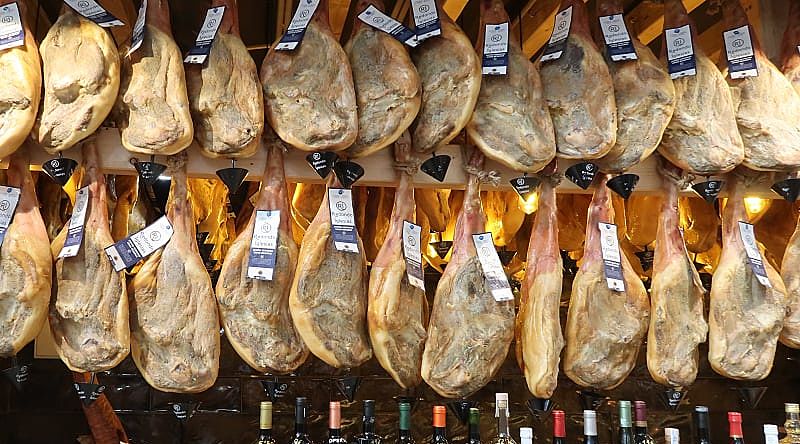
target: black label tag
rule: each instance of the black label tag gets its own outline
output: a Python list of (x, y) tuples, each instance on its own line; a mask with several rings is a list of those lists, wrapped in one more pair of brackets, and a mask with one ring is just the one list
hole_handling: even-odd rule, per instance
[(290, 383), (285, 381), (280, 382), (276, 379), (271, 380), (262, 380), (261, 382), (264, 389), (272, 402), (276, 402), (280, 399), (286, 397), (290, 387)]
[(598, 393), (588, 390), (579, 390), (578, 394), (581, 404), (584, 410), (596, 410), (604, 404), (609, 398)]
[(687, 391), (680, 390), (673, 388), (669, 388), (661, 392), (661, 399), (665, 407), (669, 408), (675, 411), (678, 409), (686, 395)]
[(800, 197), (800, 178), (791, 178), (776, 183), (772, 185), (771, 189), (786, 200), (793, 203)]
[(306, 156), (307, 163), (309, 164), (322, 179), (326, 179), (338, 159), (338, 155), (333, 152), (314, 152)]
[(93, 403), (102, 395), (106, 388), (104, 385), (89, 383), (74, 382), (74, 387), (79, 398), (86, 407)]
[(15, 388), (18, 391), (22, 391), (29, 378), (30, 366), (26, 364), (19, 364), (10, 368), (4, 369), (3, 372), (4, 375)]
[(503, 266), (507, 266), (513, 259), (517, 253), (516, 251), (500, 250), (497, 253)]
[(716, 200), (722, 189), (724, 185), (724, 181), (718, 180), (709, 180), (709, 181), (697, 183), (692, 185), (692, 189), (702, 198), (708, 203), (712, 203)]
[(458, 400), (460, 401), (452, 401), (447, 403), (447, 406), (450, 410), (458, 419), (461, 424), (467, 424), (469, 417), (469, 412), (470, 408), (474, 408), (478, 406), (478, 402), (474, 401)]
[(172, 412), (179, 421), (185, 421), (191, 418), (196, 412), (199, 403), (183, 402), (177, 402), (172, 404)]
[(454, 243), (451, 241), (440, 241), (433, 243), (435, 249), (440, 258), (444, 259), (447, 254)]
[(148, 185), (153, 185), (159, 178), (166, 169), (166, 165), (148, 161), (142, 162), (137, 162), (133, 162), (136, 169), (140, 179)]
[(234, 194), (237, 192), (244, 181), (248, 173), (247, 169), (235, 167), (221, 169), (216, 171), (217, 176), (219, 177), (226, 186), (229, 194)]
[(643, 271), (647, 271), (651, 269), (653, 265), (654, 257), (654, 251), (646, 250), (644, 251), (635, 252), (635, 254), (638, 258), (642, 266)]
[(590, 162), (582, 162), (573, 165), (566, 170), (565, 175), (568, 179), (584, 190), (588, 189), (593, 181), (597, 172), (597, 168), (596, 165)]
[(348, 401), (353, 402), (355, 398), (356, 393), (361, 383), (362, 378), (357, 376), (347, 376), (336, 380), (336, 385), (339, 391)]
[(769, 387), (763, 386), (756, 387), (733, 387), (738, 393), (743, 404), (749, 409), (753, 410), (757, 408), (768, 388)]
[(451, 161), (451, 157), (447, 155), (435, 155), (424, 162), (421, 166), (422, 171), (439, 182), (443, 182), (449, 169), (449, 165)]
[(65, 186), (73, 174), (78, 164), (76, 160), (61, 157), (49, 160), (42, 165), (43, 171), (55, 182), (61, 186)]
[(625, 199), (629, 198), (636, 186), (639, 180), (639, 176), (635, 174), (623, 174), (612, 178), (607, 181), (607, 187)]
[(343, 161), (336, 162), (333, 168), (337, 178), (345, 188), (349, 188), (364, 175), (364, 169), (358, 164), (354, 162), (345, 160)]
[(521, 198), (526, 201), (531, 195), (535, 193), (541, 182), (538, 178), (531, 176), (521, 176), (511, 180), (510, 183), (514, 189)]

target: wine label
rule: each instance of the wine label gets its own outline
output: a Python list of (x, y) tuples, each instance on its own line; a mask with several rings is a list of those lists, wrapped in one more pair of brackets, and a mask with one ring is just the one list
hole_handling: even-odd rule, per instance
[(127, 53), (128, 56), (140, 48), (144, 38), (145, 25), (146, 21), (147, 0), (143, 0), (138, 12), (138, 15), (132, 33), (132, 42), (130, 48)]
[(25, 34), (20, 16), (18, 4), (16, 2), (3, 5), (0, 9), (0, 50), (3, 50), (24, 45)]
[(368, 25), (384, 32), (401, 42), (411, 47), (416, 47), (419, 42), (415, 32), (390, 16), (381, 11), (375, 6), (370, 4), (362, 13), (357, 16), (359, 20)]
[(94, 0), (64, 0), (64, 2), (79, 14), (85, 18), (94, 22), (101, 27), (109, 27), (124, 26), (124, 23), (111, 14)]
[(509, 27), (509, 22), (491, 25), (489, 24), (485, 25), (482, 67), (482, 75), (506, 75), (508, 63)]
[(193, 64), (204, 64), (210, 53), (213, 42), (222, 23), (226, 7), (224, 6), (218, 6), (208, 9), (203, 23), (194, 45), (189, 51), (183, 62)]
[(607, 285), (610, 290), (621, 292), (625, 291), (619, 244), (617, 234), (617, 226), (614, 224), (609, 224), (600, 222), (598, 226), (600, 233), (601, 249)]
[(638, 58), (624, 20), (623, 14), (615, 14), (613, 15), (603, 16), (599, 17), (600, 25), (609, 58), (614, 62), (629, 60), (635, 60)]
[(74, 382), (73, 384), (77, 394), (84, 406), (88, 406), (95, 402), (102, 395), (106, 388), (104, 385), (89, 383)]
[(473, 240), (485, 279), (494, 298), (497, 302), (514, 301), (514, 296), (493, 242), (493, 238), (491, 232), (472, 234)]
[(162, 216), (152, 224), (140, 231), (108, 247), (104, 250), (117, 273), (136, 264), (167, 244), (173, 235), (173, 228), (166, 216)]
[(757, 279), (760, 284), (768, 288), (771, 288), (771, 284), (767, 275), (763, 262), (763, 258), (757, 245), (753, 225), (743, 221), (739, 221), (739, 227), (740, 233), (751, 268)]
[(556, 16), (553, 30), (550, 38), (541, 57), (541, 62), (556, 60), (560, 58), (565, 50), (571, 27), (572, 11), (572, 6), (571, 6), (559, 12)]
[(0, 187), (0, 247), (2, 246), (5, 234), (13, 219), (17, 207), (21, 192), (19, 188), (5, 186), (7, 187)]
[(408, 221), (403, 221), (403, 251), (406, 264), (406, 273), (409, 284), (425, 292), (423, 269), (422, 266), (421, 241), (421, 227)]
[(750, 31), (749, 25), (745, 25), (738, 28), (726, 31), (723, 34), (726, 55), (728, 63), (729, 73), (731, 79), (737, 79), (758, 76), (758, 71)]
[(418, 43), (435, 36), (441, 35), (441, 25), (435, 0), (411, 0), (411, 4), (416, 34)]
[(306, 30), (319, 4), (319, 0), (301, 0), (290, 23), (286, 32), (275, 47), (276, 50), (282, 50), (291, 51), (295, 49), (301, 44)]
[(335, 250), (354, 253), (359, 253), (357, 232), (355, 224), (354, 211), (352, 199), (352, 190), (336, 188), (329, 188), (328, 193), (329, 208), (331, 219), (331, 232), (334, 242)]
[(84, 234), (85, 222), (90, 197), (89, 186), (81, 188), (77, 191), (75, 204), (73, 208), (73, 212), (68, 223), (68, 230), (64, 244), (58, 256), (59, 259), (64, 258), (74, 257), (79, 253)]
[(252, 279), (271, 281), (273, 277), (276, 261), (281, 210), (257, 210), (249, 252), (249, 256), (247, 276)]
[(668, 70), (672, 79), (688, 76), (692, 76), (696, 75), (696, 62), (693, 47), (693, 39), (690, 25), (687, 24), (681, 27), (665, 29), (665, 36), (667, 52)]

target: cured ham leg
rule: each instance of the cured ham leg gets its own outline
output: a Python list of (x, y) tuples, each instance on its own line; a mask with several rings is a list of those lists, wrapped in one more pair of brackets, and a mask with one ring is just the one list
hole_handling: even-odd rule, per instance
[[(298, 250), (291, 233), (289, 202), (283, 164), (283, 143), (272, 133), (267, 142), (269, 151), (261, 189), (248, 224), (237, 237), (225, 257), (216, 290), (222, 324), (229, 341), (245, 362), (261, 373), (288, 373), (298, 368), (308, 357), (309, 351), (293, 325), (289, 309), (289, 296), (298, 258)], [(258, 210), (280, 210), (280, 217), (274, 274), (271, 281), (248, 279), (249, 252)]]
[(662, 181), (665, 189), (657, 235), (651, 291), (651, 314), (647, 345), (647, 365), (652, 378), (660, 384), (687, 388), (694, 382), (697, 375), (699, 358), (698, 344), (705, 342), (708, 329), (703, 310), (704, 289), (697, 270), (688, 255), (680, 229), (678, 202), (679, 183), (683, 183), (678, 172), (670, 165), (663, 164)]
[(189, 64), (186, 68), (186, 81), (191, 111), (195, 126), (195, 136), (202, 153), (210, 157), (221, 157), (238, 158), (251, 156), (256, 152), (263, 130), (264, 113), (262, 91), (256, 66), (240, 36), (237, 0), (214, 0), (210, 6), (226, 6), (223, 20), (205, 65)]
[[(83, 185), (88, 187), (89, 197), (82, 243), (77, 256), (56, 260), (55, 268), (57, 289), (50, 305), (50, 325), (59, 356), (69, 369), (76, 372), (98, 372), (112, 369), (128, 355), (130, 346), (129, 311), (124, 273), (115, 271), (103, 249), (114, 243), (111, 233), (107, 202), (108, 198), (105, 177), (100, 167), (98, 149), (93, 138), (83, 143)], [(65, 242), (69, 225), (67, 223), (52, 244), (53, 257), (58, 256)]]
[(789, 4), (789, 14), (787, 24), (782, 43), (782, 66), (781, 70), (793, 86), (797, 93), (800, 94), (800, 50), (797, 48), (800, 43), (800, 2), (792, 1)]
[(625, 291), (619, 292), (609, 289), (606, 280), (601, 245), (602, 239), (598, 223), (614, 223), (614, 210), (609, 189), (606, 185), (608, 177), (602, 176), (595, 190), (589, 211), (584, 252), (580, 268), (573, 282), (566, 327), (566, 346), (564, 360), (564, 373), (578, 385), (600, 389), (612, 389), (620, 385), (634, 368), (642, 341), (646, 335), (650, 312), (650, 305), (644, 285), (632, 267), (625, 254), (620, 252), (621, 265)]
[(210, 388), (217, 378), (220, 349), (220, 339), (218, 313), (212, 285), (197, 246), (193, 208), (188, 192), (186, 173), (186, 154), (170, 157), (167, 173), (173, 178), (167, 205), (167, 216), (173, 227), (173, 235), (165, 247), (148, 257), (129, 285), (128, 291), (131, 296), (131, 350), (134, 361), (148, 384), (160, 391), (180, 393), (196, 393)]
[(182, 55), (172, 36), (168, 0), (148, 0), (144, 38), (140, 48), (123, 59), (122, 82), (116, 107), (123, 147), (134, 153), (169, 155), (177, 153), (189, 146), (193, 137), (193, 127), (188, 100)]
[[(406, 264), (403, 249), (403, 221), (415, 222), (415, 201), (410, 172), (400, 171), (400, 183), (395, 193), (394, 206), (390, 219), (390, 226), (384, 242), (371, 268), (369, 285), (368, 323), (371, 342), (375, 355), (381, 365), (402, 388), (410, 388), (421, 384), (421, 365), (425, 339), (428, 307), (425, 292), (413, 286), (408, 282)], [(411, 145), (410, 138), (407, 133), (395, 142), (395, 159), (403, 165), (411, 161)]]
[(784, 324), (779, 339), (785, 345), (792, 348), (800, 349), (800, 222), (798, 222), (795, 230), (790, 239), (785, 251), (781, 267), (781, 276), (785, 284), (787, 292), (787, 308), (788, 312), (784, 320)]
[[(517, 171), (533, 173), (541, 170), (552, 160), (556, 152), (556, 144), (552, 120), (543, 96), (542, 85), (537, 68), (524, 54), (518, 40), (511, 37), (508, 47), (508, 66), (506, 75), (488, 75), (483, 77), (476, 107), (466, 128), (468, 133), (485, 155)], [(501, 0), (481, 0), (481, 18), (476, 50), (479, 56), (483, 56), (485, 25), (510, 22)]]
[(749, 263), (739, 226), (739, 221), (748, 222), (744, 201), (746, 186), (744, 178), (736, 172), (729, 177), (730, 191), (723, 214), (722, 253), (714, 275), (710, 296), (709, 325), (709, 362), (716, 372), (729, 378), (741, 380), (761, 380), (767, 377), (771, 370), (777, 343), (786, 314), (787, 298), (786, 289), (780, 275), (767, 261), (762, 261), (772, 288), (766, 287), (759, 283)]
[(52, 258), (48, 234), (39, 210), (39, 205), (35, 192), (35, 184), (29, 170), (28, 146), (13, 153), (10, 162), (6, 184), (20, 189), (20, 197), (13, 220), (5, 234), (0, 251), (0, 357), (9, 357), (15, 355), (36, 337), (46, 321), (51, 292)]
[(422, 363), (422, 378), (441, 396), (452, 398), (466, 397), (486, 385), (504, 362), (514, 333), (514, 301), (496, 302), (487, 282), (471, 235), (484, 232), (485, 218), (480, 198), (480, 177), (475, 173), (483, 167), (484, 155), (475, 151), (469, 161), (469, 181), (455, 229), (452, 256), (437, 286)]

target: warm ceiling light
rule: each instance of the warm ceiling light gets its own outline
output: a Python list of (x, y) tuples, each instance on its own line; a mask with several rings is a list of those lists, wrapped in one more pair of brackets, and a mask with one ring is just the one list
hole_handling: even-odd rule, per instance
[(538, 202), (539, 198), (538, 191), (530, 195), (524, 199), (520, 196), (519, 198), (521, 203), (521, 208), (525, 214), (531, 214), (535, 212), (538, 208)]

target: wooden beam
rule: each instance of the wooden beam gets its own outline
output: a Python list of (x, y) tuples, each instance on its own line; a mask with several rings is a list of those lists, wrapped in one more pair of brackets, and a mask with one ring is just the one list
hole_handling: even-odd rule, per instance
[(453, 21), (457, 21), (464, 9), (468, 2), (468, 0), (445, 0), (443, 6), (444, 10), (447, 14)]
[[(626, 15), (626, 19), (642, 43), (646, 45), (650, 43), (662, 34), (664, 25), (664, 6), (663, 2), (657, 2), (653, 0), (645, 0), (634, 8), (631, 12)], [(686, 10), (690, 13), (705, 2), (707, 0), (682, 0)]]
[(329, 20), (332, 31), (337, 39), (341, 41), (341, 37), (349, 12), (351, 1), (349, 0), (329, 0)]
[(523, 52), (527, 57), (531, 57), (543, 47), (550, 37), (554, 23), (555, 16), (560, 6), (561, 0), (530, 0), (523, 9), (520, 18), (516, 19), (512, 24), (512, 30), (510, 34), (514, 36), (521, 35)]
[(391, 16), (402, 23), (405, 23), (406, 17), (409, 11), (410, 5), (410, 0), (398, 0), (395, 4), (391, 12)]

